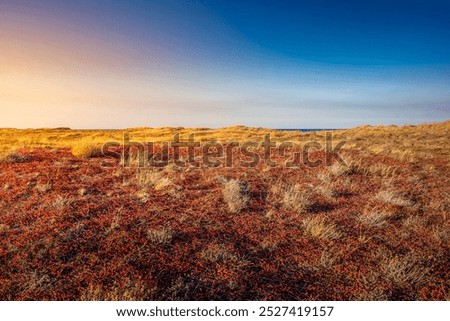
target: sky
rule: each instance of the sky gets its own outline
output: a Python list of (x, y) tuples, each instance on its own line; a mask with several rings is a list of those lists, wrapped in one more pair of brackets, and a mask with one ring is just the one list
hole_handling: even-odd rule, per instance
[(41, 127), (114, 128), (174, 126), (211, 128), (238, 125), (279, 128), (346, 128), (363, 125), (414, 124), (450, 120), (450, 2), (433, 0), (421, 1), (331, 1), (207, 0), (115, 1), (0, 0), (0, 127), (33, 128)]

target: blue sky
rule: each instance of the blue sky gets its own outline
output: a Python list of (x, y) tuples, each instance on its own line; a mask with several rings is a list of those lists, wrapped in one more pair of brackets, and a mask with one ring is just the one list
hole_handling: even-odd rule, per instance
[(184, 126), (219, 127), (239, 124), (243, 125), (282, 128), (339, 128), (370, 124), (405, 124), (449, 120), (450, 113), (450, 4), (443, 1), (379, 1), (370, 3), (365, 1), (135, 1), (17, 1), (0, 4), (0, 67), (3, 75), (0, 79), (0, 127), (46, 127), (67, 126), (75, 128), (117, 128), (141, 126)]

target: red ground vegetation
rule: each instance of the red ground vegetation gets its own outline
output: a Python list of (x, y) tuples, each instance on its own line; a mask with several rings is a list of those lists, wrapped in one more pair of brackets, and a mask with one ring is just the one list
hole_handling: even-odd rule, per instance
[(200, 168), (169, 165), (159, 168), (122, 168), (116, 160), (104, 157), (77, 159), (67, 149), (51, 150), (20, 151), (20, 161), (4, 160), (0, 168), (0, 300), (449, 300), (449, 170), (447, 160), (402, 161), (389, 157), (349, 153), (346, 159), (347, 165), (293, 168), (258, 166), (254, 168)]

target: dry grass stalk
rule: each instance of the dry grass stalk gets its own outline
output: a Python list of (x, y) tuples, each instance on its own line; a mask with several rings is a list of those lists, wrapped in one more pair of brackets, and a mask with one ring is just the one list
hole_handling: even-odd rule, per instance
[(329, 223), (325, 218), (321, 217), (311, 217), (303, 220), (303, 225), (307, 233), (315, 238), (323, 239), (328, 240), (338, 239), (341, 235), (337, 230), (334, 223)]
[(172, 240), (173, 236), (173, 232), (171, 228), (165, 227), (160, 227), (162, 228), (153, 229), (149, 229), (147, 232), (147, 238), (151, 244), (156, 245), (162, 245), (169, 244)]
[(12, 153), (7, 155), (2, 158), (2, 161), (6, 163), (25, 163), (30, 162), (32, 161), (32, 157), (15, 153)]
[(238, 213), (246, 207), (248, 206), (250, 200), (249, 193), (249, 186), (247, 182), (237, 181), (239, 180), (232, 179), (225, 183), (224, 182), (224, 186), (223, 193), (224, 199), (228, 206), (229, 212), (234, 213)]
[(200, 256), (203, 260), (211, 262), (219, 262), (232, 261), (236, 261), (238, 260), (237, 256), (229, 252), (225, 247), (225, 246), (217, 244), (211, 244), (205, 249), (201, 251)]
[(377, 193), (376, 198), (378, 200), (384, 203), (389, 204), (390, 204), (401, 207), (410, 207), (414, 205), (413, 201), (395, 192), (390, 190), (382, 190)]
[(298, 185), (293, 185), (295, 186), (290, 186), (285, 189), (283, 193), (281, 202), (282, 202), (283, 207), (287, 209), (292, 210), (298, 214), (301, 214), (309, 211), (313, 205), (311, 193), (308, 191), (303, 189)]
[(387, 279), (392, 282), (398, 286), (402, 287), (407, 286), (419, 286), (423, 285), (427, 283), (428, 270), (424, 267), (411, 255), (408, 255), (404, 257), (394, 257), (386, 259), (383, 263), (381, 267), (384, 274)]
[(75, 157), (84, 158), (99, 157), (103, 155), (101, 146), (96, 145), (94, 144), (86, 143), (82, 143), (78, 145), (77, 145), (72, 148), (72, 153)]

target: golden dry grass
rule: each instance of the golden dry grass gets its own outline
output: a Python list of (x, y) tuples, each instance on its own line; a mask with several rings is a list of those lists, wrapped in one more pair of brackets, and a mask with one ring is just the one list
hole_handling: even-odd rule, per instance
[(217, 244), (211, 244), (206, 248), (201, 251), (200, 256), (203, 260), (211, 262), (222, 262), (230, 260), (232, 260), (236, 261), (237, 257), (233, 254), (228, 251), (223, 245)]
[(339, 238), (341, 234), (336, 228), (334, 224), (329, 222), (323, 217), (309, 217), (303, 220), (303, 225), (306, 232), (310, 235), (315, 238), (331, 240)]
[(224, 188), (223, 193), (224, 199), (228, 206), (229, 212), (234, 213), (238, 213), (245, 208), (248, 204), (250, 200), (249, 195), (248, 197), (249, 191), (249, 187), (247, 183), (233, 179), (224, 183)]
[(173, 237), (173, 232), (171, 228), (165, 227), (161, 227), (163, 228), (153, 229), (149, 229), (147, 232), (147, 238), (151, 244), (158, 245), (162, 245), (170, 243)]
[[(309, 191), (297, 184), (293, 186), (282, 186), (280, 187), (274, 186), (271, 191), (275, 194), (274, 196), (280, 198), (283, 207), (289, 210), (292, 210), (298, 214), (301, 214), (306, 212), (311, 208), (312, 204), (312, 199), (311, 194)], [(280, 193), (281, 195), (275, 195)]]
[[(124, 133), (128, 133), (131, 141), (144, 143), (152, 141), (157, 142), (173, 140), (175, 134), (179, 132), (181, 139), (186, 139), (191, 134), (195, 134), (195, 141), (208, 141), (215, 140), (219, 142), (238, 141), (262, 141), (265, 134), (270, 134), (272, 140), (279, 142), (290, 141), (301, 144), (310, 141), (324, 141), (326, 132), (310, 132), (284, 131), (261, 128), (253, 128), (241, 126), (235, 126), (218, 129), (196, 128), (136, 128), (116, 130), (72, 130), (63, 128), (55, 129), (0, 129), (0, 155), (4, 158), (22, 148), (50, 148), (70, 148), (75, 156), (82, 157), (92, 156), (100, 153), (102, 145), (108, 142), (123, 142)], [(441, 146), (448, 146), (450, 142), (450, 121), (426, 124), (414, 126), (363, 126), (346, 130), (333, 130), (333, 141), (347, 141), (343, 148), (347, 150), (361, 150), (376, 155), (388, 155), (404, 161), (411, 161), (421, 158), (444, 157), (450, 160), (450, 149)], [(373, 168), (374, 172), (387, 171)], [(340, 174), (342, 169), (336, 168), (336, 173)]]
[(390, 204), (402, 207), (409, 207), (414, 205), (414, 202), (405, 196), (402, 195), (394, 191), (390, 190), (380, 190), (377, 194), (375, 198), (380, 201), (387, 204)]

